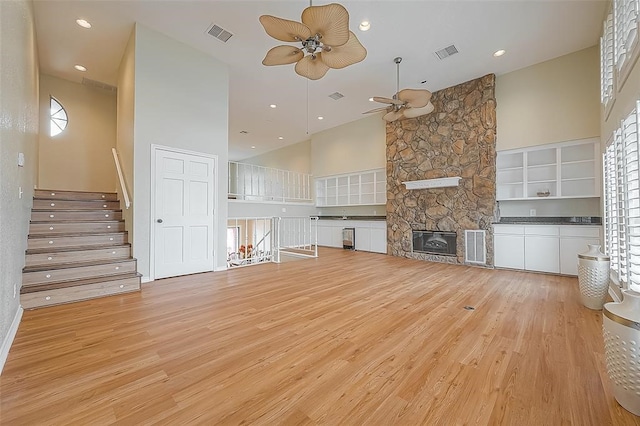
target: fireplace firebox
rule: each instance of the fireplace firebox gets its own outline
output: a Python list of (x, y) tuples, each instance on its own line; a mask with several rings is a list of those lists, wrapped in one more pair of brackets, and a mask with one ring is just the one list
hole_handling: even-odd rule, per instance
[(450, 256), (456, 256), (456, 240), (457, 234), (454, 232), (435, 231), (431, 230), (417, 231), (413, 230), (413, 252)]

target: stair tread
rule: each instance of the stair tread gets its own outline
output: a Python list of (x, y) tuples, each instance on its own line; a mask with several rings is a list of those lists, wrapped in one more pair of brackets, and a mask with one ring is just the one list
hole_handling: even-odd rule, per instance
[(87, 278), (72, 280), (62, 281), (54, 283), (50, 283), (27, 286), (22, 286), (19, 294), (25, 294), (48, 290), (73, 287), (104, 282), (109, 282), (123, 280), (123, 279), (140, 278), (142, 274), (135, 272), (131, 272), (129, 273), (125, 273), (113, 275), (108, 275), (91, 278)]
[(112, 244), (90, 245), (78, 246), (64, 247), (60, 247), (56, 249), (49, 247), (38, 249), (30, 249), (26, 250), (26, 254), (41, 254), (65, 252), (78, 251), (98, 250), (103, 249), (113, 249), (117, 248), (130, 247), (130, 243), (125, 243), (123, 244)]
[(29, 239), (36, 239), (40, 238), (44, 239), (51, 238), (61, 238), (83, 236), (95, 236), (106, 235), (121, 234), (125, 234), (129, 232), (125, 231), (117, 231), (112, 232), (98, 232), (76, 233), (66, 233), (44, 234), (34, 235), (33, 238), (30, 234)]
[(40, 209), (34, 208), (31, 212), (52, 212), (56, 213), (65, 212), (116, 212), (122, 212), (122, 209), (110, 209), (104, 208), (94, 209), (96, 208), (88, 209), (90, 208), (84, 209)]
[(99, 261), (77, 262), (73, 262), (61, 263), (53, 265), (45, 265), (29, 266), (25, 266), (22, 271), (23, 273), (32, 272), (38, 272), (55, 270), (64, 269), (69, 269), (81, 267), (85, 267), (107, 265), (111, 264), (124, 263), (132, 261), (137, 261), (137, 259), (132, 257), (127, 258), (123, 258), (111, 259)]
[(112, 232), (95, 232), (91, 231), (83, 232), (60, 233), (46, 234), (29, 234), (28, 237), (30, 239), (35, 239), (40, 238), (44, 239), (51, 238), (63, 238), (67, 237), (90, 236), (109, 235), (120, 234), (124, 234), (128, 232), (126, 231), (115, 230)]

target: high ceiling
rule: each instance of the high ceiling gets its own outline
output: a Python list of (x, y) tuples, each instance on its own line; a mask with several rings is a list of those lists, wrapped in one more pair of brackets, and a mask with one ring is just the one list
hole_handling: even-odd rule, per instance
[[(362, 112), (381, 106), (367, 100), (373, 96), (392, 97), (396, 87), (396, 67), (392, 58), (401, 55), (400, 88), (424, 88), (435, 91), (490, 73), (499, 75), (595, 45), (598, 41), (607, 2), (583, 0), (419, 1), (341, 1), (350, 13), (350, 27), (369, 53), (364, 61), (341, 70), (330, 70), (322, 80), (310, 81), (294, 73), (293, 66), (265, 67), (261, 63), (267, 50), (281, 43), (269, 37), (259, 23), (259, 16), (265, 14), (298, 21), (308, 2), (298, 1), (88, 0), (34, 0), (34, 5), (41, 72), (80, 83), (83, 77), (116, 86), (119, 63), (135, 21), (211, 55), (228, 65), (230, 80), (229, 131), (229, 158), (239, 160), (308, 139), (311, 134), (362, 118)], [(214, 23), (234, 35), (225, 43), (206, 33)], [(434, 52), (453, 44), (459, 53), (443, 60), (438, 59)], [(89, 31), (80, 27), (74, 21), (83, 17), (93, 25)], [(372, 22), (370, 31), (361, 32), (357, 26), (363, 19)], [(82, 64), (88, 69), (84, 73), (74, 70), (74, 64)], [(328, 96), (336, 91), (345, 97), (336, 101)], [(506, 54), (498, 58), (492, 55), (498, 49), (506, 49)], [(329, 2), (314, 2), (319, 6)]]

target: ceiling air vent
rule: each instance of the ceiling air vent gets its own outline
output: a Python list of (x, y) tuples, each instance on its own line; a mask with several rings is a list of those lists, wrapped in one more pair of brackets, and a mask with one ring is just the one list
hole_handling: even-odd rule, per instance
[(344, 95), (338, 92), (335, 92), (331, 94), (330, 93), (329, 97), (335, 100), (338, 100), (344, 97)]
[(208, 30), (207, 33), (216, 38), (226, 43), (233, 35), (233, 34), (226, 30), (225, 30), (217, 25), (213, 24)]
[(93, 80), (87, 78), (83, 78), (82, 80), (82, 84), (86, 86), (100, 89), (105, 90), (111, 92), (117, 92), (117, 87), (99, 81)]
[(457, 49), (453, 44), (442, 49), (435, 52), (436, 56), (441, 60), (442, 60), (459, 52), (458, 51)]

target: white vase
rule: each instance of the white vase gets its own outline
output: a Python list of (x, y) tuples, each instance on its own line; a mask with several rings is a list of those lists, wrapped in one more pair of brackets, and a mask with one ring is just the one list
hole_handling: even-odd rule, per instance
[(586, 253), (578, 254), (578, 277), (581, 301), (588, 309), (601, 310), (605, 301), (607, 295), (609, 284), (609, 271), (610, 261), (608, 256), (600, 252), (600, 245), (588, 244), (589, 249)]
[(623, 289), (623, 301), (619, 303), (610, 302), (604, 305), (603, 328), (606, 364), (609, 377), (613, 385), (614, 394), (615, 398), (622, 407), (636, 415), (640, 415), (640, 293)]

